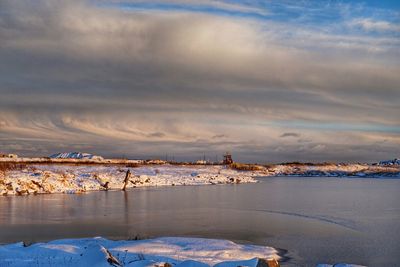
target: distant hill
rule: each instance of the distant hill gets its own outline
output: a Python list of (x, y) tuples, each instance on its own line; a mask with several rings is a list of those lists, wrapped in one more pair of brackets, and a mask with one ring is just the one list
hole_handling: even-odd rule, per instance
[(391, 160), (381, 161), (380, 160), (379, 165), (385, 166), (390, 165), (400, 165), (400, 159), (394, 158), (396, 159)]
[(59, 153), (51, 155), (50, 158), (59, 159), (84, 159), (99, 160), (103, 160), (103, 157), (95, 155), (89, 153), (75, 152), (66, 152), (62, 153)]

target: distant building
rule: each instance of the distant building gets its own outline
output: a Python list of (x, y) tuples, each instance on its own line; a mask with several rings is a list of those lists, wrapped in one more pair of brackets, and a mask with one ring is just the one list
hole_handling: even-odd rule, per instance
[(232, 164), (233, 162), (232, 155), (228, 152), (227, 152), (222, 156), (224, 157), (223, 164)]
[(207, 161), (205, 160), (198, 160), (197, 159), (196, 164), (201, 165), (206, 165), (207, 163)]
[(14, 154), (0, 154), (0, 158), (18, 158), (18, 155)]

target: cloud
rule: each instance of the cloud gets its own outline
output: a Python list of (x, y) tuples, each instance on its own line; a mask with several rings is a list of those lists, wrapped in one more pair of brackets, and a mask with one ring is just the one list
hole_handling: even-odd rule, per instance
[(224, 138), (228, 137), (224, 134), (218, 134), (216, 135), (215, 135), (211, 138), (216, 139)]
[[(240, 16), (223, 16), (213, 13), (178, 10), (157, 10), (113, 8), (88, 1), (42, 1), (1, 1), (0, 6), (0, 125), (0, 145), (5, 148), (31, 154), (32, 150), (15, 149), (16, 138), (27, 147), (38, 146), (38, 151), (65, 150), (70, 146), (89, 150), (102, 149), (111, 155), (164, 155), (157, 150), (169, 150), (188, 155), (205, 151), (237, 151), (244, 159), (271, 158), (302, 156), (297, 152), (299, 144), (290, 138), (280, 139), (285, 134), (295, 134), (310, 137), (310, 141), (302, 149), (320, 157), (341, 158), (341, 153), (331, 154), (328, 149), (336, 145), (345, 147), (368, 146), (372, 140), (387, 139), (383, 150), (388, 155), (393, 152), (387, 145), (397, 146), (400, 142), (392, 129), (398, 129), (400, 70), (399, 39), (389, 35), (377, 36), (337, 33), (328, 29), (323, 32), (307, 25), (295, 25), (277, 20), (261, 20)], [(219, 5), (223, 8), (253, 12), (246, 7), (211, 1), (208, 5)], [(324, 144), (326, 149), (311, 149)], [(360, 139), (366, 132), (372, 135)], [(278, 152), (270, 155), (269, 150)], [(383, 128), (378, 134), (376, 128)]]
[(269, 14), (266, 8), (262, 8), (254, 6), (249, 3), (245, 4), (237, 3), (233, 3), (229, 1), (207, 0), (200, 1), (188, 0), (158, 0), (149, 2), (141, 0), (129, 0), (125, 1), (121, 0), (115, 0), (111, 1), (101, 1), (107, 5), (119, 7), (130, 9), (136, 9), (140, 10), (152, 8), (153, 9), (172, 9), (181, 10), (183, 9), (191, 11), (213, 12), (220, 11), (229, 13), (250, 14), (265, 16)]
[(285, 133), (284, 133), (280, 135), (281, 138), (290, 137), (300, 137), (300, 134), (296, 133), (289, 132)]
[(370, 18), (358, 18), (353, 20), (348, 24), (351, 26), (355, 27), (359, 27), (367, 31), (378, 31), (378, 32), (382, 31), (387, 32), (385, 31), (400, 32), (400, 24), (382, 20), (374, 20)]

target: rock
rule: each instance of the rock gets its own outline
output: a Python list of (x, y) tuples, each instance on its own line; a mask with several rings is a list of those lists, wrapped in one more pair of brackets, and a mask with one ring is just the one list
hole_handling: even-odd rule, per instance
[(278, 261), (274, 259), (267, 259), (259, 258), (257, 263), (256, 267), (280, 267), (280, 265)]

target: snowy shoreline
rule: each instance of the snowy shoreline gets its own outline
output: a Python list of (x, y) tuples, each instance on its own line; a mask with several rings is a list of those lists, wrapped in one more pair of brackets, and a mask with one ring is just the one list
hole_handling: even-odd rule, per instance
[(205, 185), (228, 184), (249, 183), (258, 182), (254, 177), (258, 172), (246, 171), (239, 171), (223, 166), (201, 165), (186, 166), (172, 165), (144, 165), (132, 168), (116, 165), (80, 165), (58, 164), (36, 164), (24, 166), (22, 169), (8, 171), (0, 175), (0, 196), (15, 195), (22, 195), (52, 193), (82, 193), (90, 191), (111, 190), (121, 190), (125, 187), (127, 189), (139, 187), (166, 186), (193, 185)]
[(388, 178), (395, 179), (400, 178), (400, 166), (378, 166), (363, 164), (303, 164), (299, 163), (268, 165), (241, 164), (237, 163), (230, 165), (180, 165), (160, 164), (156, 165), (142, 164), (130, 160), (129, 163), (116, 161), (112, 164), (90, 163), (73, 159), (63, 163), (52, 162), (48, 163), (26, 163), (26, 159), (19, 159), (13, 163), (15, 167), (4, 171), (0, 171), (0, 196), (59, 193), (82, 193), (91, 191), (112, 190), (120, 190), (141, 187), (195, 185), (205, 185), (251, 183), (256, 182), (255, 176), (275, 177), (333, 177), (356, 178)]
[(265, 176), (292, 177), (331, 177), (364, 178), (400, 178), (400, 165), (390, 166), (382, 166), (363, 164), (321, 164), (279, 164), (270, 166), (263, 169)]

